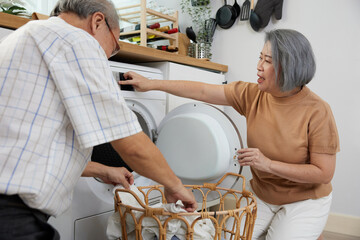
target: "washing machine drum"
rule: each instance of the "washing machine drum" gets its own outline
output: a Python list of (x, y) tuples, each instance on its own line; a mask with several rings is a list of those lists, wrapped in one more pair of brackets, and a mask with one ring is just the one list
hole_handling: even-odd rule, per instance
[[(241, 137), (236, 127), (227, 115), (217, 108), (211, 105), (199, 103), (189, 103), (180, 106), (169, 113), (160, 124), (158, 128), (158, 134), (156, 144), (164, 156), (171, 168), (184, 184), (195, 185), (202, 185), (204, 182), (211, 183), (217, 182), (222, 176), (228, 172), (240, 173), (240, 165), (234, 160), (234, 156), (237, 150), (242, 147)], [(231, 178), (223, 182), (223, 187), (232, 188), (237, 179)]]

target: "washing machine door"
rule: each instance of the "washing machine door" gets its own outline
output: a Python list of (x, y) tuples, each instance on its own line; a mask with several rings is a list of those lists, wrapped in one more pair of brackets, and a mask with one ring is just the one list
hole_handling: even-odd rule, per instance
[(142, 104), (138, 101), (130, 99), (126, 99), (127, 106), (132, 110), (137, 117), (139, 123), (141, 127), (143, 132), (153, 141), (155, 141), (155, 135), (157, 127), (156, 124), (155, 120), (151, 112)]
[[(238, 130), (229, 117), (221, 110), (211, 105), (200, 103), (189, 103), (180, 106), (171, 111), (163, 120), (158, 127), (158, 134), (156, 144), (164, 156), (171, 168), (184, 184), (197, 185), (201, 185), (205, 182), (212, 183), (219, 181), (222, 176), (228, 172), (241, 173), (241, 167), (234, 159), (235, 154), (238, 149), (242, 148), (242, 141)], [(237, 180), (236, 178), (228, 178), (222, 183), (221, 187), (232, 188)]]

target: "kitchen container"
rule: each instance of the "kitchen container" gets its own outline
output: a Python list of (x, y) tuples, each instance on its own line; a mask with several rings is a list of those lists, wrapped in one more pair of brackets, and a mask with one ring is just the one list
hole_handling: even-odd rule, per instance
[(188, 56), (200, 59), (209, 60), (211, 59), (211, 43), (203, 42), (199, 43), (190, 43), (189, 47), (188, 48)]
[[(202, 198), (202, 202), (199, 210), (192, 213), (187, 212), (177, 213), (166, 212), (163, 208), (152, 208), (149, 204), (149, 195), (155, 192), (162, 195), (162, 203), (166, 203), (162, 184), (143, 187), (137, 187), (143, 195), (145, 203), (140, 200), (140, 199), (133, 191), (124, 189), (117, 189), (115, 193), (115, 210), (119, 212), (120, 218), (120, 226), (122, 234), (121, 239), (128, 239), (127, 232), (127, 224), (126, 220), (132, 219), (135, 225), (136, 239), (142, 240), (142, 221), (146, 218), (152, 218), (157, 222), (159, 230), (159, 239), (167, 239), (166, 232), (169, 222), (173, 220), (179, 220), (186, 224), (186, 239), (191, 240), (194, 238), (194, 229), (199, 221), (207, 219), (211, 221), (215, 230), (215, 234), (213, 239), (218, 240), (224, 239), (239, 240), (251, 240), (255, 221), (257, 213), (257, 207), (256, 200), (252, 193), (245, 189), (245, 177), (239, 174), (231, 173), (227, 173), (216, 183), (205, 183), (202, 185), (184, 185), (193, 192), (200, 191)], [(234, 177), (242, 179), (242, 190), (231, 189), (222, 187), (221, 184), (226, 177)], [(120, 191), (132, 194), (135, 199), (141, 206), (141, 208), (127, 205), (123, 203), (119, 195)], [(206, 206), (207, 200), (207, 196), (214, 193), (218, 194), (220, 201), (219, 205), (213, 206), (210, 211)], [(234, 198), (235, 207), (231, 209), (225, 209), (225, 200), (229, 198)], [(184, 218), (187, 216), (195, 216), (194, 220), (191, 224)], [(139, 216), (139, 212), (141, 213), (140, 217), (135, 217), (135, 215)], [(164, 222), (164, 216), (166, 219)]]

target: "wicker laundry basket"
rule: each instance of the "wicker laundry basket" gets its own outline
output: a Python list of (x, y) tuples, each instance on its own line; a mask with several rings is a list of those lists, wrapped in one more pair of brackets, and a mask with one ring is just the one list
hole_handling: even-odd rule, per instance
[[(194, 227), (201, 219), (209, 219), (213, 224), (215, 231), (214, 240), (228, 239), (233, 240), (242, 239), (251, 240), (252, 234), (257, 213), (257, 207), (256, 200), (252, 193), (245, 189), (245, 177), (241, 175), (232, 173), (227, 173), (216, 183), (206, 183), (202, 185), (184, 185), (193, 191), (200, 191), (203, 199), (201, 208), (199, 211), (192, 213), (187, 212), (177, 213), (166, 212), (163, 208), (152, 208), (149, 204), (149, 194), (154, 191), (158, 191), (161, 194), (162, 202), (166, 203), (162, 184), (143, 187), (137, 187), (144, 196), (145, 203), (143, 203), (137, 195), (130, 190), (121, 189), (117, 189), (115, 193), (115, 210), (119, 212), (121, 225), (122, 235), (121, 239), (128, 240), (126, 225), (126, 217), (130, 215), (135, 224), (136, 240), (142, 240), (142, 223), (144, 219), (148, 217), (153, 219), (157, 222), (159, 230), (159, 240), (165, 240), (167, 229), (169, 222), (175, 219), (186, 223), (186, 239), (193, 240), (194, 236)], [(242, 178), (242, 187), (241, 191), (224, 188), (220, 186), (223, 180), (228, 177), (233, 177)], [(118, 192), (126, 192), (132, 194), (142, 207), (135, 207), (123, 204)], [(219, 194), (219, 204), (208, 209), (206, 206), (207, 197), (210, 192)], [(230, 196), (235, 204), (234, 209), (225, 209), (224, 203)], [(187, 223), (186, 216), (196, 216), (195, 220), (191, 223)], [(134, 212), (136, 211), (141, 212), (141, 216), (136, 219)], [(162, 224), (159, 218), (167, 216), (166, 220)]]

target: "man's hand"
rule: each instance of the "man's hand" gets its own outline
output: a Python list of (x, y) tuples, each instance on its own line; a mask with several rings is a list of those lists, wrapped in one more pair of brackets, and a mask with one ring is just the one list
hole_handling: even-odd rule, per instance
[(134, 179), (133, 174), (123, 167), (107, 167), (106, 165), (106, 169), (105, 171), (106, 175), (104, 176), (99, 177), (101, 180), (108, 184), (111, 184), (116, 185), (120, 184), (126, 189), (130, 189), (130, 184), (131, 186), (134, 182)]
[(197, 208), (197, 203), (194, 196), (190, 190), (185, 188), (183, 185), (179, 185), (176, 189), (173, 189), (165, 188), (165, 196), (167, 200), (168, 203), (175, 203), (179, 200), (181, 200), (184, 205), (184, 209), (189, 212), (194, 212)]
[(82, 177), (95, 177), (99, 178), (106, 183), (116, 185), (120, 184), (121, 185), (126, 189), (130, 189), (130, 184), (131, 186), (134, 182), (134, 178), (132, 174), (126, 168), (122, 167), (111, 167), (95, 162), (90, 161), (86, 167), (82, 174)]

